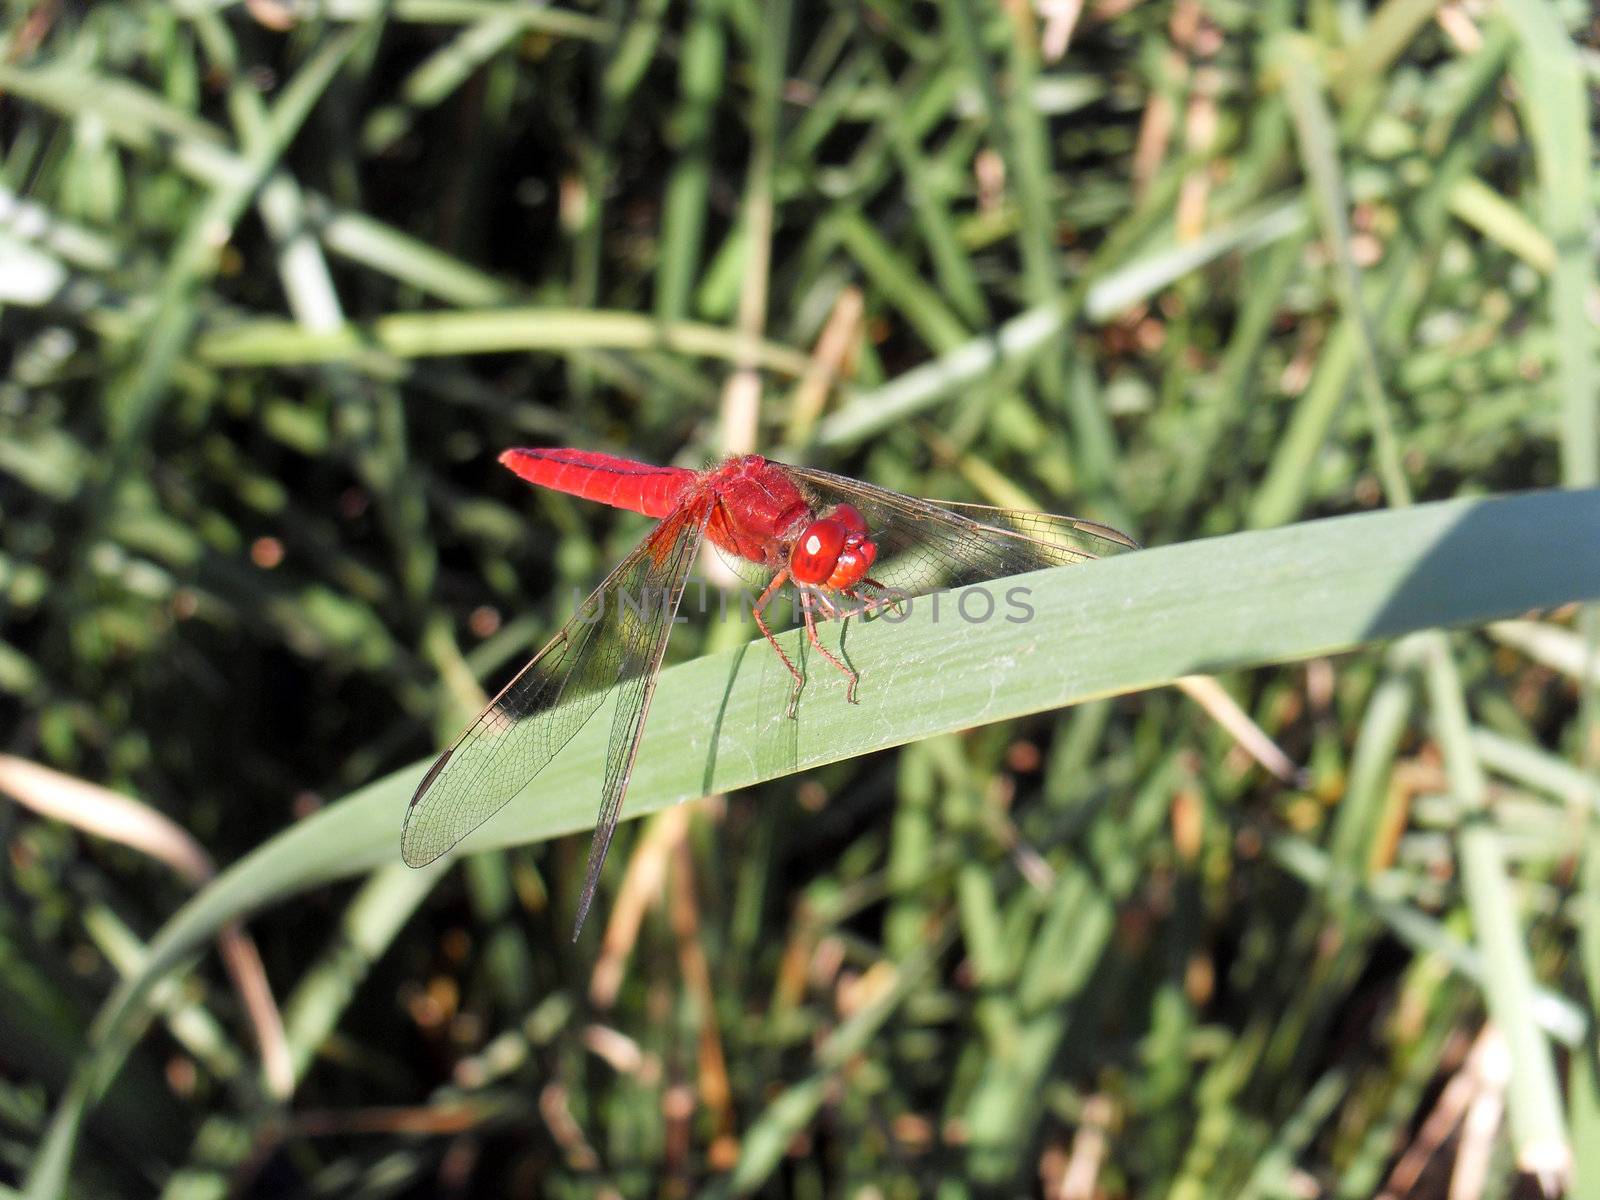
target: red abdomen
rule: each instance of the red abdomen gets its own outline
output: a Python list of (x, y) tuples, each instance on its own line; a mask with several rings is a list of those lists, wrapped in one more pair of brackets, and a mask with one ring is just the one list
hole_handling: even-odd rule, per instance
[(659, 519), (674, 510), (699, 474), (683, 468), (654, 466), (602, 453), (569, 449), (508, 449), (500, 457), (500, 462), (530, 483)]

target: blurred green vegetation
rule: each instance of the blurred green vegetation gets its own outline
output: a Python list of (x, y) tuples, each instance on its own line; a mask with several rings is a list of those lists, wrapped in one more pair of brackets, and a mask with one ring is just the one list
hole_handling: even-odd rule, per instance
[[(743, 791), (657, 811), (620, 831), (589, 932), (568, 942), (585, 844), (530, 791), (495, 850), (425, 873), (399, 866), (397, 810), (422, 764), (640, 535), (641, 522), (525, 487), (493, 464), (505, 445), (568, 444), (693, 465), (747, 446), (917, 494), (1083, 513), (1157, 546), (1421, 501), (1600, 483), (1594, 123), (1600, 33), (1588, 4), (1320, 0), (816, 5), (730, 0), (554, 8), (491, 0), (7, 1), (0, 50), (0, 751), (115, 790), (171, 820), (148, 837), (84, 827), (95, 799), (46, 782), (73, 824), (0, 807), (0, 1182), (46, 1195), (767, 1195), (1360, 1196), (1600, 1192), (1600, 762), (1594, 610), (1576, 605), (1281, 666), (1275, 660), (1504, 609), (1508, 577), (1580, 580), (1561, 601), (1597, 598), (1593, 495), (1550, 499), (1543, 530), (1462, 521), (1451, 553), (1462, 588), (1401, 589), (1365, 634), (1295, 642), (1295, 600), (1318, 613), (1375, 576), (1349, 526), (1321, 525), (1051, 578), (1062, 613), (1094, 596), (1080, 675), (1070, 640), (1016, 655), (1035, 690), (1007, 708), (915, 684), (969, 658), (861, 629), (859, 750), (920, 741), (799, 772), (758, 760)], [(691, 621), (673, 640), (682, 681), (716, 677), (753, 627)], [(255, 949), (167, 963), (183, 927), (274, 900), (245, 923)], [(1221, 686), (1102, 695), (1165, 680), (1187, 618)], [(1272, 775), (1224, 724), (1230, 701), (1301, 770)], [(795, 754), (850, 717), (822, 696)], [(247, 1000), (257, 951), (278, 1006)], [(1232, 623), (1216, 596), (1261, 580)]]

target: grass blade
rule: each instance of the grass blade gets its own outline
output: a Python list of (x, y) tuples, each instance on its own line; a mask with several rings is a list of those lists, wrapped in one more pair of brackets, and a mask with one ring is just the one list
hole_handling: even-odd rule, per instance
[[(852, 706), (815, 674), (794, 723), (783, 719), (788, 673), (758, 643), (664, 671), (629, 798), (628, 816), (933, 735), (1112, 694), (1160, 686), (1181, 676), (1329, 653), (1427, 628), (1485, 622), (1506, 614), (1600, 597), (1600, 544), (1577, 533), (1600, 525), (1600, 490), (1433, 504), (1183, 544), (1007, 581), (1026, 588), (1032, 620), (969, 623), (958, 617), (961, 594), (914, 606), (904, 621), (851, 625), (844, 648), (862, 670), (861, 704)], [(31, 1196), (59, 1196), (84, 1108), (119, 1066), (139, 999), (153, 981), (197, 949), (222, 922), (287, 894), (394, 862), (403, 809), (424, 766), (420, 763), (360, 791), (283, 833), (229, 870), (176, 915), (152, 942), (146, 970), (120, 988), (97, 1020), (95, 1045), (58, 1112), (32, 1179)], [(467, 851), (519, 844), (584, 829), (594, 820), (595, 778), (606, 751), (608, 721), (596, 720), (581, 732), (536, 782), (537, 803), (518, 802), (467, 840)], [(796, 655), (801, 641), (791, 630), (785, 644)], [(1492, 573), (1478, 569), (1487, 556), (1499, 564)]]

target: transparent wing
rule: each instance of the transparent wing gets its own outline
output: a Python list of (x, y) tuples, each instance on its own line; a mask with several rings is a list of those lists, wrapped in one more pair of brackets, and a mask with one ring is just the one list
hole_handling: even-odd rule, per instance
[(709, 502), (671, 514), (605, 579), (567, 624), (501, 692), (430, 768), (409, 804), (402, 832), (402, 857), (411, 866), (432, 862), (507, 804), (560, 751), (616, 689), (618, 698), (579, 922), (588, 909), (632, 769), (655, 679), (687, 576), (703, 540), (711, 508)]
[(861, 512), (879, 553), (869, 575), (889, 591), (910, 595), (1014, 575), (1054, 566), (1074, 564), (1138, 548), (1135, 542), (1108, 526), (1072, 517), (915, 498), (813, 468), (790, 467), (821, 511), (836, 503), (850, 503)]
[(591, 906), (637, 756), (640, 740), (673, 622), (691, 569), (703, 543), (712, 505), (709, 499), (701, 509), (683, 515), (681, 530), (663, 548), (667, 556), (646, 587), (660, 599), (646, 620), (623, 620), (621, 637), (626, 647), (626, 663), (610, 736), (600, 807), (592, 838), (573, 934), (576, 941)]
[(1075, 556), (1075, 561), (1085, 561), (1141, 548), (1137, 542), (1113, 527), (1083, 518), (967, 503), (940, 500), (923, 503), (950, 511), (979, 523), (1047, 543)]

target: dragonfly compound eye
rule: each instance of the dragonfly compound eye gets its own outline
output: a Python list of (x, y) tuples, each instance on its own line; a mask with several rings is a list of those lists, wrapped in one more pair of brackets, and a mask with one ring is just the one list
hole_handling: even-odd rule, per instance
[(849, 589), (863, 578), (876, 558), (877, 548), (867, 535), (860, 514), (849, 505), (842, 505), (827, 517), (813, 522), (804, 530), (791, 551), (790, 568), (793, 576), (800, 584), (837, 590)]
[(790, 571), (797, 582), (809, 586), (829, 586), (830, 579), (852, 533), (843, 523), (831, 517), (814, 521), (804, 529), (795, 543), (790, 556)]
[(826, 587), (837, 590), (845, 590), (853, 587), (862, 580), (876, 558), (877, 546), (861, 531), (854, 531), (847, 535), (844, 545), (835, 562), (834, 568), (826, 582)]
[(846, 535), (824, 585), (830, 589), (841, 590), (852, 588), (864, 577), (876, 558), (877, 547), (867, 534), (866, 522), (859, 510), (847, 503), (840, 503), (829, 514), (829, 520), (844, 527)]
[(865, 534), (867, 526), (864, 518), (858, 509), (847, 503), (841, 503), (833, 508), (827, 517), (832, 520), (842, 525), (850, 532)]

